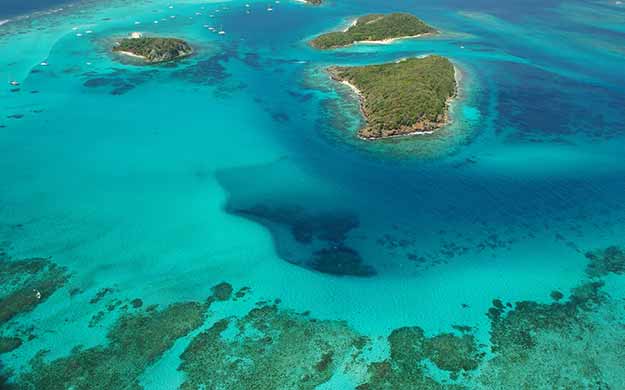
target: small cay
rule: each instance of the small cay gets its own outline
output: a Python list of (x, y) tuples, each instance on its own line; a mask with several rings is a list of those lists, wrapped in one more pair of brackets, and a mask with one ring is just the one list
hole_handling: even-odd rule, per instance
[(144, 37), (137, 33), (133, 33), (130, 38), (126, 38), (121, 40), (113, 47), (112, 51), (122, 54), (142, 59), (147, 63), (151, 64), (171, 61), (191, 55), (193, 51), (192, 47), (186, 42), (180, 39), (174, 38), (150, 37)]
[(448, 124), (448, 107), (451, 100), (456, 94), (457, 86), (454, 65), (445, 57), (432, 55), (424, 58), (412, 58), (386, 64), (348, 67), (329, 67), (328, 71), (333, 79), (348, 85), (357, 92), (361, 100), (361, 110), (367, 122), (366, 126), (359, 130), (359, 136), (364, 139), (378, 139), (422, 133), (428, 133)]
[(332, 32), (320, 35), (309, 43), (314, 47), (320, 49), (329, 49), (348, 46), (358, 42), (387, 43), (397, 39), (408, 38), (413, 38), (438, 32), (435, 29), (413, 15), (404, 13), (395, 13), (387, 15), (379, 14), (372, 14), (360, 17), (348, 28), (344, 31)]

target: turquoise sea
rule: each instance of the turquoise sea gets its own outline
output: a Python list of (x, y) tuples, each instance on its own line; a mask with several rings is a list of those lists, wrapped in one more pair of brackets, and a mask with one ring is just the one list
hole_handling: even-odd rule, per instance
[[(0, 329), (0, 389), (316, 389), (321, 390), (438, 389), (625, 389), (625, 188), (625, 4), (612, 0), (469, 0), (329, 0), (317, 7), (294, 1), (96, 0), (71, 3), (19, 2), (0, 10)], [(432, 54), (447, 56), (461, 72), (460, 93), (451, 108), (453, 123), (433, 134), (375, 142), (358, 140), (355, 133), (363, 123), (356, 98), (348, 88), (332, 81), (323, 70), (329, 66), (379, 63)], [(321, 32), (345, 28), (360, 14), (410, 12), (442, 31), (436, 37), (317, 51), (306, 42)], [(174, 63), (146, 67), (110, 53), (114, 41), (132, 32), (184, 38), (196, 49), (193, 56)]]

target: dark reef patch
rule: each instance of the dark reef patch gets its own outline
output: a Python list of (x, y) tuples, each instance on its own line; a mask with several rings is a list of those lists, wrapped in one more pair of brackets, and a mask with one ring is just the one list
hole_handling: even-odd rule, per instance
[(115, 69), (108, 73), (101, 74), (96, 72), (89, 72), (83, 73), (83, 77), (89, 77), (83, 82), (83, 86), (90, 88), (96, 88), (108, 87), (110, 95), (121, 95), (126, 93), (138, 86), (150, 80), (158, 74), (158, 70), (133, 71), (124, 69)]
[(40, 258), (33, 258), (29, 259), (17, 260), (0, 259), (0, 327), (18, 315), (31, 311), (38, 305), (44, 302), (67, 282), (69, 275), (66, 269), (55, 264), (48, 259)]
[(252, 218), (264, 219), (287, 226), (293, 237), (298, 243), (308, 244), (312, 243), (315, 239), (339, 244), (345, 240), (349, 231), (358, 227), (359, 223), (358, 219), (354, 214), (337, 212), (333, 213), (309, 214), (303, 207), (283, 208), (274, 208), (262, 205), (256, 205), (250, 208), (232, 210), (238, 214), (248, 216)]
[(230, 75), (226, 70), (224, 65), (222, 63), (229, 61), (230, 56), (226, 54), (219, 54), (206, 59), (197, 61), (191, 65), (189, 65), (172, 73), (172, 77), (196, 84), (205, 85), (215, 85), (228, 79)]
[(315, 94), (311, 93), (301, 93), (296, 91), (290, 90), (288, 92), (289, 95), (300, 102), (306, 102), (313, 98)]
[(312, 268), (320, 272), (334, 275), (371, 276), (376, 274), (374, 268), (363, 263), (362, 259), (358, 252), (351, 248), (344, 246), (336, 246), (338, 247), (326, 248), (314, 252), (312, 260), (310, 264)]
[(7, 353), (12, 351), (18, 348), (22, 345), (22, 341), (20, 338), (16, 337), (0, 337), (0, 354)]
[(293, 255), (281, 254), (284, 259), (290, 262), (316, 271), (335, 275), (372, 276), (376, 274), (375, 268), (365, 264), (359, 253), (354, 249), (345, 244), (349, 232), (359, 226), (358, 217), (353, 213), (338, 211), (333, 213), (327, 212), (311, 213), (299, 206), (274, 208), (262, 205), (256, 205), (245, 209), (237, 209), (227, 208), (229, 212), (257, 221), (269, 228), (276, 240), (281, 240), (284, 234), (290, 234), (289, 242), (293, 248), (289, 251)]
[(105, 288), (101, 288), (96, 294), (90, 301), (89, 303), (92, 304), (96, 304), (100, 301), (107, 295), (114, 292), (113, 288), (106, 287)]
[(376, 273), (375, 269), (363, 259), (362, 255), (350, 242), (360, 225), (359, 215), (346, 208), (337, 208), (334, 194), (320, 195), (319, 190), (286, 183), (283, 178), (294, 174), (291, 166), (287, 165), (285, 159), (280, 159), (272, 163), (261, 165), (228, 169), (216, 172), (218, 181), (229, 194), (226, 211), (232, 214), (241, 216), (263, 225), (271, 232), (278, 255), (287, 262), (320, 272), (336, 275), (371, 276)]
[(260, 56), (256, 53), (250, 53), (246, 53), (245, 54), (242, 59), (243, 62), (247, 65), (253, 68), (258, 70), (262, 68), (262, 64), (260, 60)]
[(233, 290), (232, 286), (228, 283), (224, 282), (218, 284), (212, 288), (213, 295), (212, 296), (215, 300), (220, 301), (225, 301), (230, 299), (232, 295)]
[(616, 246), (611, 246), (605, 249), (592, 251), (586, 254), (586, 257), (589, 261), (586, 272), (589, 277), (600, 277), (605, 276), (611, 273), (619, 275), (625, 274), (625, 252), (623, 249)]
[(283, 112), (276, 112), (272, 114), (272, 119), (276, 122), (281, 123), (285, 123), (289, 121), (290, 119), (287, 113)]

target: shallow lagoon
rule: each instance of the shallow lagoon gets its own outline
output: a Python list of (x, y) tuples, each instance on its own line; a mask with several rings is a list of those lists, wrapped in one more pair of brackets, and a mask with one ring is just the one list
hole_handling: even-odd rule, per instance
[[(278, 298), (281, 316), (268, 309), (264, 321), (279, 329), (287, 320), (316, 335), (332, 334), (339, 346), (355, 332), (371, 339), (353, 363), (334, 361), (323, 366), (334, 374), (324, 388), (350, 389), (366, 382), (368, 363), (385, 359), (393, 345), (385, 340), (395, 328), (419, 326), (428, 337), (458, 331), (453, 325), (469, 326), (489, 358), (493, 321), (486, 314), (496, 298), (512, 303), (525, 300), (551, 304), (554, 289), (565, 293), (588, 280), (586, 251), (623, 244), (625, 167), (620, 158), (624, 142), (622, 24), (625, 8), (609, 3), (518, 2), (501, 6), (492, 1), (460, 2), (340, 2), (318, 8), (284, 1), (268, 12), (265, 3), (252, 1), (248, 15), (243, 2), (107, 2), (81, 3), (54, 13), (41, 13), (0, 25), (0, 80), (19, 80), (19, 92), (7, 84), (0, 91), (1, 249), (13, 260), (43, 256), (66, 268), (71, 277), (33, 310), (17, 316), (2, 328), (3, 335), (22, 337), (23, 345), (0, 356), (3, 368), (15, 379), (31, 370), (30, 360), (44, 348), (47, 361), (76, 355), (72, 347), (103, 348), (122, 315), (151, 315), (147, 307), (189, 301), (204, 302), (219, 282), (250, 288), (243, 298), (210, 304), (199, 327), (165, 346), (150, 360), (140, 353), (127, 358), (145, 389), (170, 389), (186, 381), (180, 357), (198, 333), (231, 316), (229, 334), (251, 323), (250, 308), (270, 305)], [(464, 71), (462, 98), (453, 108), (454, 124), (435, 135), (370, 144), (353, 136), (361, 121), (351, 92), (333, 84), (320, 69), (327, 65), (383, 62), (430, 53), (448, 56)], [(410, 11), (444, 31), (437, 39), (400, 41), (392, 45), (361, 45), (329, 52), (312, 51), (305, 42), (317, 33), (346, 25), (360, 13)], [(136, 30), (185, 38), (197, 47), (197, 54), (172, 66), (138, 67), (108, 54), (111, 38)], [(612, 303), (625, 297), (622, 275), (601, 276)], [(593, 339), (618, 340), (622, 316), (617, 315)], [(619, 370), (606, 363), (599, 369), (601, 380), (618, 388)], [(475, 380), (487, 388), (497, 388), (470, 369), (455, 382)], [(296, 339), (275, 338), (278, 348), (288, 348)], [(204, 25), (225, 29), (224, 37), (210, 32)], [(231, 345), (222, 349), (241, 355), (243, 346)], [(580, 325), (593, 320), (569, 311)], [(600, 319), (607, 305), (588, 311)], [(100, 301), (90, 303), (103, 289), (111, 289)], [(129, 303), (137, 297), (144, 303), (137, 310)], [(448, 374), (428, 365), (433, 377)], [(312, 363), (322, 357), (303, 351)], [(319, 267), (339, 261), (342, 267)], [(309, 319), (323, 321), (310, 329)]]

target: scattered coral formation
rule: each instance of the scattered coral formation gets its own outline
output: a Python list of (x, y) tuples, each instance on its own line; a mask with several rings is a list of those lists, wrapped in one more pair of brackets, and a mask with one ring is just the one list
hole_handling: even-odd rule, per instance
[[(344, 322), (311, 318), (308, 312), (299, 313), (279, 308), (280, 299), (259, 301), (245, 316), (217, 319), (209, 328), (194, 336), (182, 354), (179, 369), (184, 375), (181, 390), (254, 389), (292, 389), (313, 390), (341, 371), (358, 381), (357, 390), (400, 390), (537, 389), (618, 389), (625, 383), (625, 370), (621, 369), (625, 356), (625, 306), (604, 292), (604, 281), (593, 279), (571, 290), (567, 298), (560, 291), (554, 290), (548, 303), (532, 301), (508, 302), (496, 298), (486, 314), (491, 324), (488, 356), (474, 334), (474, 326), (454, 325), (454, 331), (428, 335), (418, 326), (394, 329), (388, 337), (389, 353), (383, 360), (371, 362), (363, 352), (371, 349), (372, 342)], [(19, 374), (16, 383), (7, 384), (7, 372), (0, 379), (0, 383), (7, 388), (65, 390), (142, 389), (138, 379), (148, 366), (156, 362), (175, 342), (203, 324), (208, 307), (214, 303), (240, 299), (251, 290), (248, 286), (235, 291), (229, 283), (223, 282), (212, 287), (212, 295), (204, 302), (176, 303), (160, 310), (154, 304), (142, 310), (143, 302), (138, 298), (126, 303), (113, 298), (106, 306), (114, 310), (124, 304), (121, 316), (108, 332), (108, 343), (87, 349), (76, 347), (69, 356), (46, 362), (46, 351), (39, 352), (31, 362), (32, 371)], [(620, 273), (619, 259), (623, 252), (612, 247), (588, 255), (590, 276)], [(10, 269), (19, 269), (26, 275), (56, 268), (41, 259), (25, 263), (13, 262)], [(0, 337), (0, 354), (15, 350), (23, 343), (20, 337)], [(96, 296), (100, 300), (109, 293), (103, 288)], [(136, 309), (128, 313), (128, 304)]]
[(32, 371), (21, 375), (19, 379), (19, 388), (26, 390), (38, 390), (42, 389), (57, 390), (74, 389), (78, 390), (141, 389), (138, 379), (147, 366), (155, 362), (174, 342), (202, 324), (207, 305), (192, 302), (174, 304), (160, 311), (154, 308), (138, 313), (123, 315), (108, 333), (108, 344), (83, 350), (79, 347), (74, 348), (70, 356), (61, 358), (48, 362), (44, 360), (46, 352), (42, 351), (31, 361)]
[(474, 336), (466, 334), (459, 336), (452, 334), (441, 334), (430, 338), (426, 337), (422, 329), (418, 327), (405, 327), (394, 330), (387, 339), (390, 345), (390, 355), (386, 360), (370, 364), (368, 371), (368, 378), (366, 382), (358, 386), (357, 390), (406, 390), (411, 389), (434, 390), (441, 390), (464, 389), (462, 385), (441, 383), (432, 377), (426, 365), (427, 361), (434, 363), (439, 369), (451, 372), (454, 378), (462, 371), (469, 371), (477, 368), (482, 358), (483, 354), (479, 352)]
[(357, 353), (362, 346), (361, 337), (343, 322), (331, 321), (317, 321), (293, 312), (278, 309), (277, 305), (269, 305), (253, 309), (241, 319), (228, 318), (218, 321), (209, 329), (196, 337), (181, 356), (182, 362), (180, 369), (186, 373), (186, 380), (182, 386), (181, 390), (194, 390), (200, 387), (207, 390), (222, 389), (236, 390), (261, 389), (290, 389), (311, 390), (330, 379), (334, 371), (347, 359), (352, 359), (352, 354)]
[(604, 389), (621, 388), (625, 382), (625, 373), (621, 363), (625, 357), (622, 347), (625, 343), (625, 328), (623, 324), (623, 309), (602, 291), (603, 282), (590, 282), (575, 288), (567, 301), (547, 304), (529, 301), (518, 302), (513, 309), (498, 307), (493, 307), (489, 313), (492, 321), (491, 342), (495, 356), (482, 367), (478, 380), (482, 387), (488, 389), (499, 389), (522, 388), (542, 390), (555, 389)]

